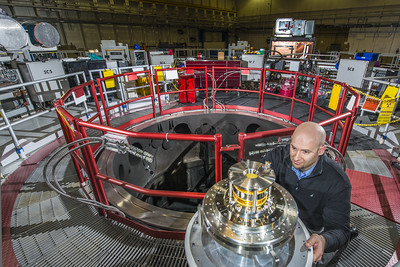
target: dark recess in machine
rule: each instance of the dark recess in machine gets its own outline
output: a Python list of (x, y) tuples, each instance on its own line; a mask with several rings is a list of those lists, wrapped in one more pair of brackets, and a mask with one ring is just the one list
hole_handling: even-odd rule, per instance
[[(116, 154), (113, 166), (117, 178), (136, 185), (151, 189), (196, 192), (206, 192), (215, 182), (214, 143), (203, 142), (145, 139), (135, 139), (129, 138), (129, 143), (144, 155), (149, 155), (141, 157), (130, 154)], [(143, 132), (213, 135), (219, 132), (222, 136), (222, 145), (237, 144), (239, 132), (248, 133), (283, 128), (278, 122), (254, 116), (244, 115), (240, 113), (215, 113), (203, 114), (180, 116), (165, 120), (133, 130)], [(186, 212), (195, 212), (200, 200), (175, 198), (153, 197), (146, 196), (130, 191), (132, 195), (150, 204), (163, 208)], [(271, 137), (263, 140), (251, 141), (246, 142), (245, 153), (246, 159), (259, 160), (262, 156), (261, 152), (253, 153), (266, 148), (268, 142), (276, 142), (279, 138)], [(237, 162), (237, 150), (222, 152), (222, 177), (226, 178), (228, 168)]]

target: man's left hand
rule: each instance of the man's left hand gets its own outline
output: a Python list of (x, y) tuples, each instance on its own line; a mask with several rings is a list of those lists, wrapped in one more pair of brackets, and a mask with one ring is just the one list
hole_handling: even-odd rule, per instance
[(322, 235), (314, 234), (312, 234), (310, 238), (306, 241), (305, 246), (308, 248), (313, 247), (313, 262), (317, 262), (321, 261), (324, 252), (326, 240), (325, 239)]

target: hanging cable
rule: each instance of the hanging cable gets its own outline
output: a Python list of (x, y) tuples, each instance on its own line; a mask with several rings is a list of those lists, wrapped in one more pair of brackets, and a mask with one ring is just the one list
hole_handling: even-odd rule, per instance
[[(61, 186), (58, 181), (55, 172), (58, 165), (65, 157), (71, 153), (88, 145), (102, 143), (101, 147), (104, 147), (107, 142), (107, 140), (103, 138), (97, 137), (86, 137), (88, 138), (83, 138), (64, 145), (58, 149), (56, 151), (46, 162), (44, 167), (43, 174), (46, 182), (49, 186), (51, 188), (58, 193), (63, 196), (80, 202), (86, 204), (91, 205), (95, 207), (100, 208), (114, 212), (121, 215), (121, 216), (125, 217), (125, 215), (122, 211), (117, 208), (112, 206), (106, 205), (98, 201), (91, 199), (75, 197), (68, 194), (66, 192)], [(52, 168), (51, 173), (52, 177), (51, 177), (55, 185), (53, 185), (48, 176), (47, 173), (48, 168), (55, 157), (59, 154), (65, 149), (74, 145), (78, 143), (86, 142), (87, 141), (89, 142), (77, 146), (73, 148), (62, 154), (60, 158), (56, 162)]]

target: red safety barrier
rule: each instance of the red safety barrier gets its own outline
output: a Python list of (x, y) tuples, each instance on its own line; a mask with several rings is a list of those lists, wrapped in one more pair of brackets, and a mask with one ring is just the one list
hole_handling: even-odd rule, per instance
[[(271, 115), (296, 124), (304, 122), (294, 116), (294, 104), (308, 105), (309, 110), (307, 120), (313, 122), (317, 110), (331, 117), (317, 123), (323, 126), (331, 125), (332, 129), (328, 141), (331, 146), (335, 146), (335, 138), (339, 129), (341, 129), (340, 141), (336, 148), (344, 155), (356, 117), (360, 96), (346, 84), (316, 76), (292, 72), (267, 69), (232, 67), (212, 67), (211, 74), (212, 85), (208, 87), (207, 79), (203, 79), (205, 87), (196, 88), (194, 79), (208, 77), (207, 67), (192, 68), (156, 69), (153, 76), (147, 71), (120, 74), (109, 77), (97, 79), (97, 84), (91, 81), (68, 90), (64, 96), (56, 101), (54, 105), (67, 143), (73, 142), (88, 137), (88, 129), (137, 139), (149, 139), (209, 142), (214, 144), (215, 172), (215, 182), (222, 180), (222, 152), (238, 150), (238, 160), (244, 159), (245, 141), (274, 136), (288, 136), (294, 131), (295, 127), (259, 132), (238, 134), (238, 144), (232, 144), (222, 147), (222, 135), (218, 133), (211, 135), (141, 132), (128, 131), (124, 129), (131, 125), (171, 113), (194, 110), (203, 110), (209, 108), (209, 94), (212, 96), (212, 109), (223, 109), (242, 110), (262, 114)], [(106, 205), (110, 205), (102, 183), (105, 182), (131, 190), (144, 195), (164, 197), (200, 199), (204, 197), (204, 193), (147, 189), (115, 178), (100, 174), (94, 154), (99, 145), (87, 145), (72, 153), (72, 159), (81, 184), (90, 180), (96, 200)], [(104, 80), (139, 74), (147, 76), (150, 88), (153, 88), (153, 78), (158, 100), (159, 116), (156, 112), (156, 103), (153, 89), (149, 95), (127, 100), (112, 106), (107, 107), (103, 91)], [(124, 108), (131, 103), (149, 98), (151, 102), (151, 114), (145, 115), (117, 127), (111, 127), (110, 113), (120, 108)], [(82, 94), (84, 90), (93, 97), (95, 104), (95, 110), (87, 122), (78, 117), (72, 116), (65, 104), (68, 98), (75, 92)], [(343, 90), (335, 113), (320, 107), (317, 103), (320, 87), (329, 84), (340, 84)], [(229, 79), (229, 75), (239, 77), (256, 73), (261, 78), (258, 87), (253, 90), (238, 88), (221, 87), (224, 83), (216, 82), (215, 73), (219, 73), (218, 79)], [(217, 101), (217, 92), (234, 92), (238, 94), (244, 94), (254, 95), (257, 102), (257, 106), (226, 105)], [(267, 90), (266, 77), (272, 72), (291, 76), (290, 88), (283, 89), (294, 91), (280, 93)], [(264, 107), (264, 101), (267, 96), (276, 97), (290, 103), (290, 109), (289, 114), (281, 114)], [(159, 77), (167, 71), (176, 71), (175, 80), (179, 80), (179, 89), (171, 91), (164, 91), (160, 89)], [(295, 91), (299, 83), (299, 78), (312, 80), (312, 90), (309, 102), (297, 97)], [(176, 95), (179, 100), (180, 107), (169, 109), (163, 109), (162, 102), (168, 95)], [(344, 111), (346, 99), (350, 96), (355, 96), (354, 105), (348, 110)], [(132, 226), (138, 223), (116, 215), (112, 217)], [(148, 234), (160, 235), (160, 231), (142, 226)], [(204, 101), (200, 104), (196, 104), (198, 92), (204, 94)], [(99, 208), (99, 212), (103, 215), (110, 212)], [(161, 236), (171, 236), (162, 230)], [(180, 232), (175, 234), (180, 238), (184, 235)], [(70, 149), (76, 148), (77, 144), (71, 145)], [(79, 144), (89, 143), (87, 140)]]

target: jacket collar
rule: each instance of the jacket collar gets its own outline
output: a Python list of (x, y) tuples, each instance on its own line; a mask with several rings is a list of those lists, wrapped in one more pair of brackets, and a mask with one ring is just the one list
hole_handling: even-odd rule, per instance
[[(323, 170), (323, 162), (325, 159), (325, 155), (321, 155), (323, 156), (319, 156), (317, 163), (314, 169), (311, 174), (307, 177), (305, 178), (315, 177), (313, 176), (321, 175)], [(290, 158), (290, 147), (288, 144), (285, 154), (285, 161), (286, 167), (290, 168), (291, 170), (292, 164)]]

